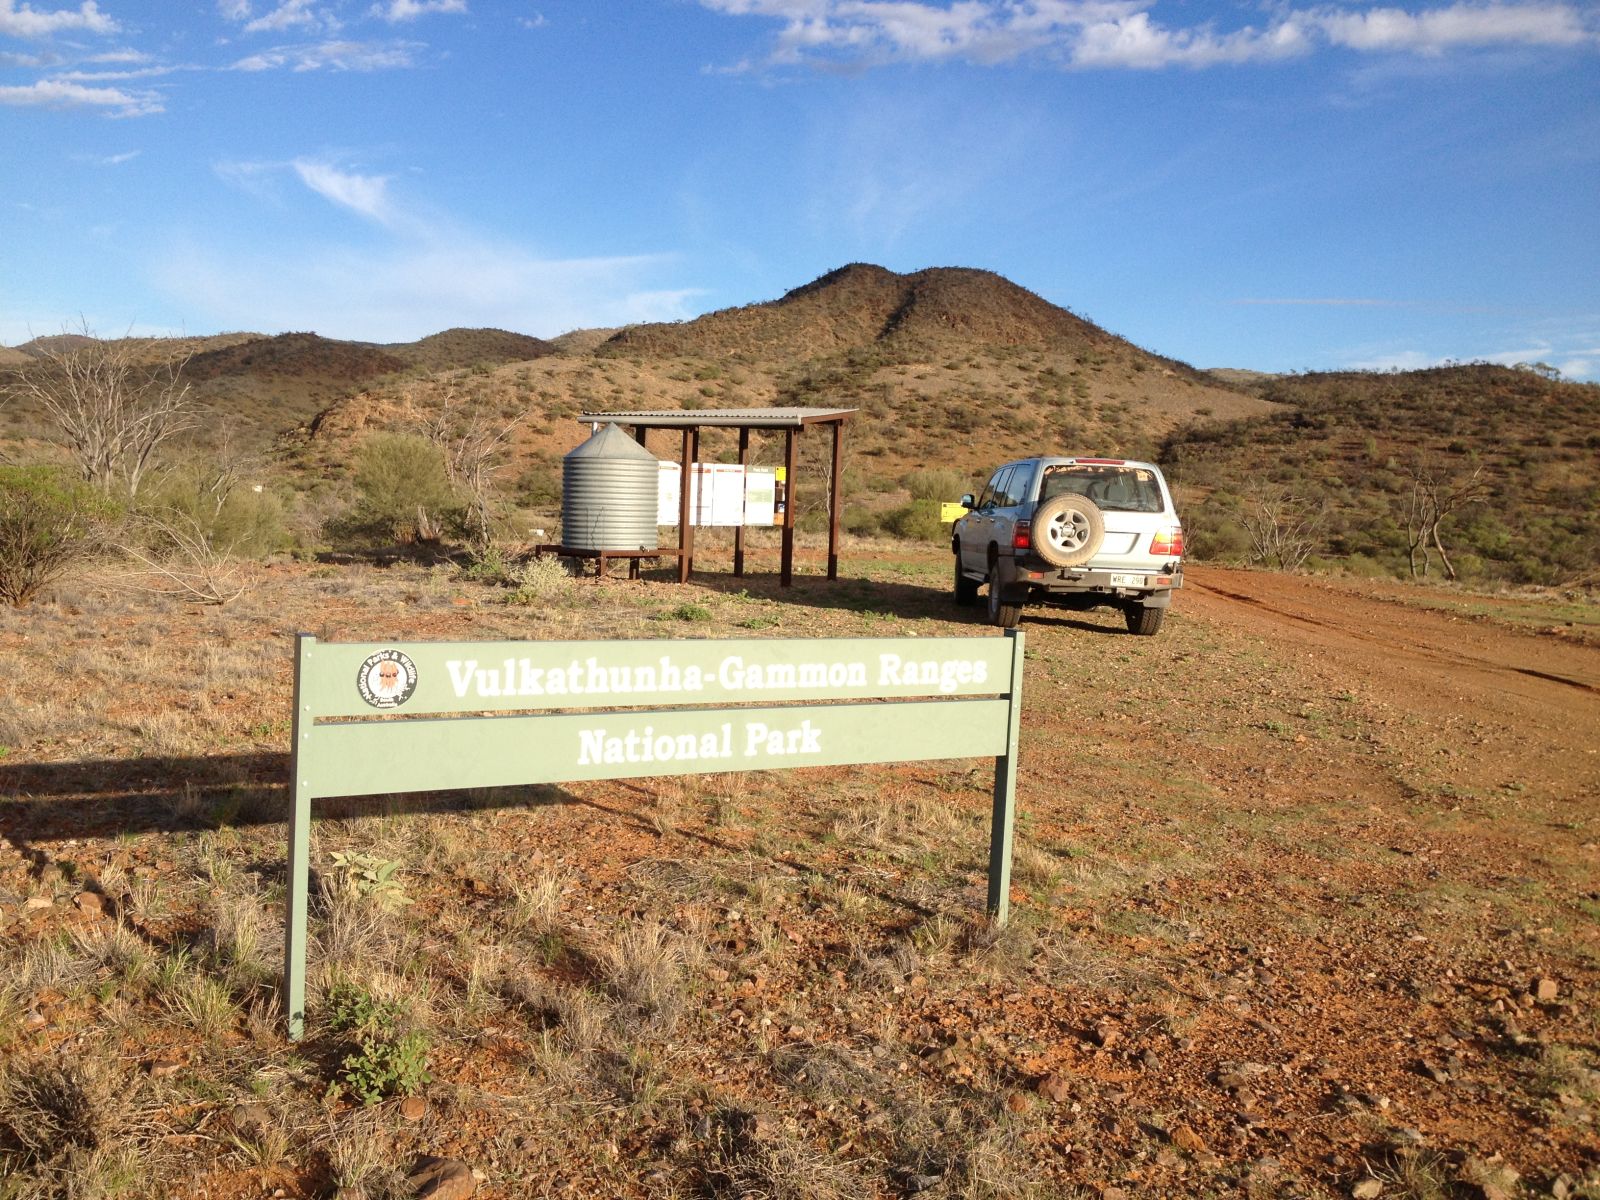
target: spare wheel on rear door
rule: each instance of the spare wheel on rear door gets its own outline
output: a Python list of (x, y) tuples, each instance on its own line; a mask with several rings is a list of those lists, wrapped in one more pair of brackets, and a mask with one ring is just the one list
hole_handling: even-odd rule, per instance
[(1099, 507), (1086, 497), (1073, 493), (1061, 493), (1040, 504), (1032, 517), (1031, 539), (1034, 550), (1045, 562), (1058, 567), (1076, 566), (1087, 562), (1098, 552), (1104, 537), (1104, 517)]

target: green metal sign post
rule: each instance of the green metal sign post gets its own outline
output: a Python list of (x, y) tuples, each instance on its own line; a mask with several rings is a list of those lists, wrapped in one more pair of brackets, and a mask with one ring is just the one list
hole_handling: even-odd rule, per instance
[(328, 797), (946, 758), (995, 757), (987, 910), (999, 924), (1008, 919), (1024, 636), (1014, 629), (1003, 638), (848, 639), (576, 642), (322, 643), (306, 633), (298, 636), (295, 675), (284, 996), (291, 1039), (304, 1030), (312, 801)]

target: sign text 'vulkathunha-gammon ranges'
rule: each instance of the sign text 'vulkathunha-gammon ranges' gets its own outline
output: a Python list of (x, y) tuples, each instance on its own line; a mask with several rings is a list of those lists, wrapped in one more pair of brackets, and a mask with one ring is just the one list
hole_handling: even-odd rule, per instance
[(303, 1031), (310, 804), (316, 798), (635, 777), (950, 758), (995, 757), (996, 769), (987, 908), (1002, 923), (1007, 916), (1023, 638), (1014, 630), (1007, 637), (856, 639), (356, 644), (323, 642), (301, 634), (297, 650), (285, 998), (292, 1037)]

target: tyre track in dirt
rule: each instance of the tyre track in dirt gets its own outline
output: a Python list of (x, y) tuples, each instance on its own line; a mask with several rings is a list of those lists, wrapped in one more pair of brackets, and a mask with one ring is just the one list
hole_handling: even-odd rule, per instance
[(1360, 584), (1211, 567), (1191, 569), (1182, 603), (1187, 614), (1269, 640), (1281, 650), (1313, 655), (1319, 671), (1351, 680), (1372, 698), (1412, 716), (1442, 737), (1465, 723), (1477, 730), (1472, 746), (1457, 743), (1462, 768), (1470, 766), (1484, 784), (1512, 769), (1542, 778), (1568, 794), (1596, 794), (1600, 780), (1600, 649), (1362, 594)]
[[(1391, 650), (1413, 653), (1451, 665), (1473, 668), (1503, 670), (1563, 685), (1600, 696), (1600, 686), (1552, 672), (1529, 667), (1509, 664), (1491, 664), (1478, 657), (1419, 643), (1409, 646), (1400, 645), (1391, 639), (1313, 617), (1277, 606), (1260, 597), (1206, 584), (1190, 584), (1205, 592), (1251, 606), (1303, 626), (1334, 630), (1350, 638), (1384, 646)], [(1436, 619), (1453, 624), (1457, 619), (1444, 616)]]

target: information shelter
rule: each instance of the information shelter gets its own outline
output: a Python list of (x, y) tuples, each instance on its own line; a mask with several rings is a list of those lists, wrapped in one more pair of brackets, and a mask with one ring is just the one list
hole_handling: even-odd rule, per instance
[(292, 745), (284, 993), (290, 1037), (300, 1038), (304, 1025), (312, 803), (322, 798), (609, 779), (990, 756), (995, 764), (987, 907), (998, 923), (1007, 920), (1024, 638), (1016, 629), (1002, 637), (430, 643), (323, 643), (307, 633), (297, 637)]
[[(582, 413), (578, 419), (597, 428), (609, 422), (634, 430), (635, 439), (647, 449), (649, 432), (660, 429), (680, 430), (680, 479), (690, 479), (699, 460), (701, 430), (710, 428), (738, 430), (739, 465), (748, 470), (751, 430), (783, 431), (785, 437), (784, 468), (787, 496), (782, 518), (780, 585), (791, 586), (793, 575), (795, 497), (799, 483), (797, 476), (797, 440), (809, 427), (827, 428), (832, 434), (828, 513), (829, 519), (827, 578), (837, 579), (843, 427), (856, 410), (797, 407), (715, 410), (676, 410)], [(693, 523), (690, 510), (690, 488), (681, 488), (679, 515), (678, 582), (688, 582), (693, 570)], [(742, 525), (735, 527), (734, 576), (744, 576), (745, 530)]]

